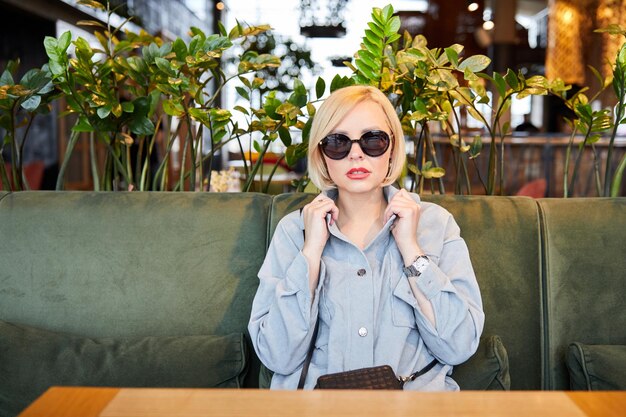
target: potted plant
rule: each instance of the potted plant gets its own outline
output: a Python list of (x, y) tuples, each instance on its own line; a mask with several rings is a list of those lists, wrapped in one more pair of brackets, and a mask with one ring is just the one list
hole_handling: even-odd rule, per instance
[[(242, 84), (236, 90), (247, 99), (264, 84), (262, 79), (250, 75), (266, 68), (279, 66), (280, 61), (276, 56), (248, 51), (239, 57), (236, 74), (226, 75), (219, 62), (225, 51), (252, 36), (270, 30), (269, 26), (246, 26), (239, 23), (229, 31), (220, 25), (220, 33), (208, 35), (197, 28), (191, 28), (191, 38), (188, 42), (179, 38), (170, 43), (144, 32), (136, 34), (95, 21), (85, 21), (79, 23), (96, 27), (95, 35), (100, 45), (96, 49), (80, 37), (72, 41), (69, 31), (57, 38), (47, 37), (44, 42), (50, 61), (49, 66), (54, 85), (64, 96), (67, 102), (66, 114), (75, 114), (77, 118), (60, 171), (57, 189), (62, 189), (64, 175), (73, 147), (83, 131), (90, 134), (91, 148), (98, 142), (106, 148), (106, 161), (100, 165), (92, 151), (91, 164), (95, 190), (169, 190), (168, 165), (174, 145), (178, 140), (182, 153), (181, 169), (176, 182), (170, 188), (174, 190), (197, 190), (204, 175), (204, 161), (210, 163), (214, 154), (228, 143), (248, 135), (255, 135), (254, 146), (260, 156), (251, 167), (248, 177), (250, 182), (261, 165), (270, 143), (279, 138), (287, 145), (291, 145), (289, 127), (304, 128), (304, 123), (298, 120), (309, 102), (307, 92), (301, 82), (296, 82), (288, 100), (284, 103), (277, 100), (272, 93), (267, 94), (262, 104), (234, 108), (248, 117), (247, 126), (241, 126), (235, 121), (230, 110), (218, 107), (218, 96), (226, 84), (237, 80)], [(166, 125), (163, 153), (154, 175), (150, 177), (152, 157), (158, 133)], [(110, 18), (113, 12), (107, 2), (103, 4), (91, 0), (81, 1), (84, 4), (105, 10)], [(210, 150), (202, 149), (204, 132), (210, 137)], [(297, 153), (296, 148), (291, 148), (286, 158), (291, 162)], [(68, 57), (69, 45), (74, 45), (75, 57)]]

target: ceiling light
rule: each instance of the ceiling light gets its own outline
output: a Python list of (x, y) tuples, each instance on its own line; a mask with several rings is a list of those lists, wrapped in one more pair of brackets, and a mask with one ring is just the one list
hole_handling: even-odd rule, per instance
[(490, 20), (489, 21), (485, 21), (482, 26), (483, 28), (484, 29), (488, 31), (493, 29), (495, 26), (494, 22)]
[(479, 4), (477, 2), (473, 2), (469, 4), (467, 8), (470, 12), (476, 11), (479, 7)]

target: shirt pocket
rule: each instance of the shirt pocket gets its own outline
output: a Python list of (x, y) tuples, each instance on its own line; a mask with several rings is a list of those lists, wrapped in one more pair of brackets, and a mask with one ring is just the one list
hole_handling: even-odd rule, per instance
[(402, 276), (391, 293), (391, 303), (392, 321), (395, 326), (402, 327), (417, 328), (414, 310), (414, 307), (417, 303), (407, 280)]

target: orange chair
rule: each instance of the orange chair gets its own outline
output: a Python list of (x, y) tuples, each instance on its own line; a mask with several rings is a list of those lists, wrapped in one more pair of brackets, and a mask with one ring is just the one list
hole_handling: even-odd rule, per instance
[[(45, 168), (43, 161), (35, 161), (24, 166), (24, 173), (30, 189), (33, 190), (38, 190), (40, 189), (43, 177), (43, 173)], [(9, 183), (12, 184), (12, 169), (11, 164), (6, 164), (5, 167), (8, 175)], [(2, 181), (0, 181), (0, 191), (3, 187)]]
[(546, 196), (547, 184), (546, 180), (542, 178), (543, 179), (539, 179), (531, 181), (522, 186), (515, 195), (520, 196), (526, 196), (534, 198), (542, 198)]

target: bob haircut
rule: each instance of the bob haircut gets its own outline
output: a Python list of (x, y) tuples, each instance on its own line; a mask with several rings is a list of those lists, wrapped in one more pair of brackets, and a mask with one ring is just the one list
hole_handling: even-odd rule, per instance
[(392, 104), (382, 92), (375, 87), (358, 85), (341, 88), (335, 91), (327, 98), (316, 113), (311, 126), (308, 153), (308, 167), (310, 179), (321, 190), (328, 190), (336, 187), (329, 175), (323, 155), (318, 143), (326, 136), (359, 104), (366, 101), (370, 101), (378, 104), (386, 117), (388, 126), (391, 132), (391, 146), (390, 169), (382, 184), (384, 186), (389, 185), (396, 181), (402, 170), (406, 159), (404, 136), (401, 123)]

